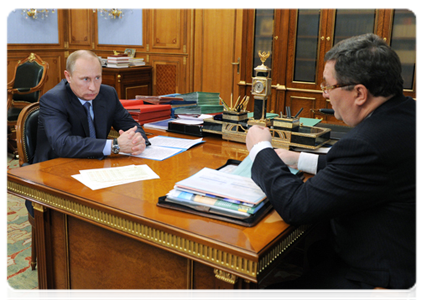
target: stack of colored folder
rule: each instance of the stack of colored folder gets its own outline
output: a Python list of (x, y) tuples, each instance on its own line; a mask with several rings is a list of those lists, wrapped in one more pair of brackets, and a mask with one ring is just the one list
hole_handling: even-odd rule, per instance
[(170, 118), (171, 112), (171, 105), (145, 105), (142, 100), (120, 100), (124, 108), (126, 108), (131, 115), (134, 119), (136, 121), (141, 125), (148, 123), (166, 119)]
[(190, 114), (195, 115), (215, 113), (219, 113), (223, 112), (224, 107), (220, 103), (219, 93), (199, 92), (195, 92), (191, 93), (179, 95), (186, 101), (192, 102), (196, 103), (190, 106), (179, 107), (172, 109), (172, 116), (180, 114)]
[(166, 201), (189, 207), (193, 209), (232, 217), (240, 219), (245, 219), (250, 217), (259, 211), (263, 207), (267, 200), (266, 196), (258, 186), (249, 178), (241, 175), (231, 174), (207, 168), (205, 168), (188, 178), (176, 183), (174, 189), (169, 192), (166, 197)]

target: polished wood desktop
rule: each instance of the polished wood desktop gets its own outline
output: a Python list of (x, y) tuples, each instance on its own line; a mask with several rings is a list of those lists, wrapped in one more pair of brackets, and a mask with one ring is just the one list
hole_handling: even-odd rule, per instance
[[(248, 154), (244, 144), (225, 141), (218, 137), (204, 137), (205, 142), (177, 155), (162, 161), (156, 161), (121, 155), (114, 155), (102, 160), (61, 158), (10, 170), (7, 179), (8, 192), (32, 201), (35, 210), (37, 262), (40, 289), (202, 289), (225, 288), (257, 288), (262, 286), (264, 277), (283, 260), (286, 253), (305, 236), (306, 228), (290, 226), (273, 210), (254, 227), (246, 227), (156, 206), (158, 198), (171, 190), (176, 182), (196, 173), (204, 167), (217, 168), (225, 164), (228, 159), (243, 160)], [(93, 191), (70, 176), (84, 169), (125, 166), (133, 164), (138, 165), (147, 164), (161, 179), (141, 181)], [(191, 137), (159, 131), (150, 131), (156, 135), (165, 135), (187, 138)]]

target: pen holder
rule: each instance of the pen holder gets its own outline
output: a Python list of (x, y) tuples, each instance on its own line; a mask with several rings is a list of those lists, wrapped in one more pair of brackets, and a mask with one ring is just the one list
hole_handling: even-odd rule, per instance
[(277, 117), (272, 120), (272, 124), (273, 128), (278, 129), (290, 131), (298, 132), (300, 124), (299, 122), (299, 118), (291, 118), (285, 117), (279, 118), (281, 117)]
[(223, 111), (222, 116), (222, 120), (228, 122), (234, 123), (238, 123), (244, 121), (248, 120), (248, 116), (247, 112), (226, 111)]

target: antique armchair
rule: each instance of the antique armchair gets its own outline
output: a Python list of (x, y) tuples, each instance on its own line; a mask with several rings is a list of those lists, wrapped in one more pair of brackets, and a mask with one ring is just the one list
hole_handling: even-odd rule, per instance
[(43, 61), (38, 55), (31, 53), (28, 57), (23, 60), (18, 61), (15, 67), (14, 76), (12, 80), (7, 85), (7, 115), (8, 137), (8, 151), (13, 153), (16, 157), (17, 154), (16, 143), (14, 139), (15, 135), (15, 128), (19, 114), (24, 107), (28, 105), (39, 101), (44, 85), (48, 78), (47, 74), (49, 66), (47, 62)]
[[(34, 157), (37, 140), (38, 121), (39, 107), (40, 109), (39, 102), (37, 102), (27, 106), (23, 109), (20, 114), (17, 121), (16, 131), (17, 143), (17, 149), (19, 156), (19, 166), (21, 167), (32, 163), (33, 157)], [(32, 251), (31, 256), (31, 265), (33, 271), (36, 266), (36, 258), (35, 235), (35, 221), (33, 216), (28, 211), (28, 220), (31, 225), (32, 233), (32, 243), (31, 247)]]

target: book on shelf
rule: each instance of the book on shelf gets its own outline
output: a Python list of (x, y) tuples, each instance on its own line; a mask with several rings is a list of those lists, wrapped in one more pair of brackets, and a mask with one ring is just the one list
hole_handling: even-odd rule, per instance
[(130, 66), (142, 66), (147, 64), (145, 63), (143, 58), (130, 58), (129, 62)]
[(130, 57), (126, 54), (118, 54), (116, 55), (110, 55), (106, 58), (109, 60), (109, 59), (118, 60), (129, 60)]
[(129, 67), (129, 63), (110, 63), (108, 61), (106, 66), (109, 68), (127, 68)]
[(129, 57), (125, 54), (119, 54), (117, 55), (108, 56), (107, 58), (107, 62), (106, 66), (109, 68), (128, 68), (129, 66), (130, 61)]

